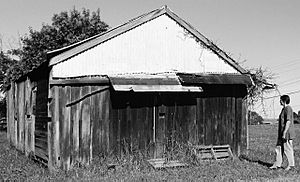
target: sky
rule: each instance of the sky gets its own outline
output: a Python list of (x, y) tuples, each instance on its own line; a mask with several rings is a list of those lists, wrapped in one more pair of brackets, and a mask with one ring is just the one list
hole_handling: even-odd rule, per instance
[(245, 68), (256, 68), (261, 67), (267, 70), (275, 76), (272, 82), (278, 84), (278, 91), (272, 91), (264, 96), (266, 98), (249, 109), (255, 110), (265, 118), (276, 118), (279, 114), (281, 107), (279, 104), (279, 94), (290, 94), (291, 100), (291, 105), (296, 113), (300, 110), (300, 12), (300, 0), (228, 0), (179, 0), (118, 0), (48, 0), (9, 0), (1, 2), (0, 11), (0, 39), (2, 39), (0, 46), (3, 50), (17, 47), (19, 44), (19, 38), (29, 32), (29, 26), (38, 31), (43, 24), (50, 24), (53, 14), (63, 11), (68, 11), (74, 8), (80, 10), (86, 8), (95, 11), (99, 8), (101, 13), (101, 19), (112, 27), (122, 24), (133, 18), (150, 11), (166, 5), (180, 17), (188, 22), (200, 32), (215, 43), (222, 49), (228, 53)]

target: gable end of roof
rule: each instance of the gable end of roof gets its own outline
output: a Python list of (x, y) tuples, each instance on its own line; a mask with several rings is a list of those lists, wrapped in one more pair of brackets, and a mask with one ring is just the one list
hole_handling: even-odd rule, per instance
[(49, 63), (49, 67), (64, 61), (85, 51), (90, 49), (102, 43), (133, 29), (154, 19), (164, 14), (168, 16), (181, 26), (188, 31), (198, 40), (206, 47), (212, 51), (216, 54), (223, 60), (233, 67), (242, 74), (249, 73), (222, 50), (211, 41), (199, 32), (192, 26), (187, 22), (182, 19), (173, 12), (166, 6), (163, 7), (152, 11), (132, 19), (125, 23), (121, 25), (111, 29), (105, 32), (82, 41), (60, 49), (48, 52), (47, 55)]

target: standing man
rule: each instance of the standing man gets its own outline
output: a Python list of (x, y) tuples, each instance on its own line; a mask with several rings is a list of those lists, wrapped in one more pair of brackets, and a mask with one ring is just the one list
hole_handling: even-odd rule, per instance
[(274, 169), (281, 168), (283, 152), (285, 154), (288, 160), (288, 166), (284, 169), (287, 171), (293, 168), (294, 168), (295, 164), (294, 159), (293, 142), (292, 142), (295, 137), (294, 120), (293, 115), (293, 111), (291, 107), (292, 106), (289, 106), (290, 101), (290, 97), (287, 95), (282, 95), (280, 98), (280, 103), (283, 107), (279, 117), (278, 128), (278, 137), (276, 147), (275, 149), (276, 153), (276, 160), (274, 164), (270, 168), (270, 169)]

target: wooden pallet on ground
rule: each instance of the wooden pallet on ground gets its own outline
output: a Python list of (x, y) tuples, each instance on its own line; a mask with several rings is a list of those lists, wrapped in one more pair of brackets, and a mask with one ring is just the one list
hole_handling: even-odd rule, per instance
[(193, 145), (192, 148), (193, 153), (195, 154), (197, 158), (201, 160), (206, 159), (216, 159), (214, 160), (222, 159), (233, 158), (233, 155), (231, 150), (230, 145), (213, 145), (207, 146), (197, 145)]
[(175, 167), (182, 167), (187, 166), (187, 164), (179, 161), (180, 160), (168, 160), (165, 158), (155, 158), (157, 159), (153, 159), (147, 160), (154, 169), (170, 168)]

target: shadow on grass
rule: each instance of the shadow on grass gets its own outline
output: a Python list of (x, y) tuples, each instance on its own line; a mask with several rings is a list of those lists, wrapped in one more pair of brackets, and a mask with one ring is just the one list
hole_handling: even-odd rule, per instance
[(274, 164), (266, 162), (265, 162), (258, 159), (252, 159), (245, 155), (241, 155), (239, 158), (240, 160), (244, 160), (250, 162), (258, 163), (258, 164), (268, 167), (270, 167)]

